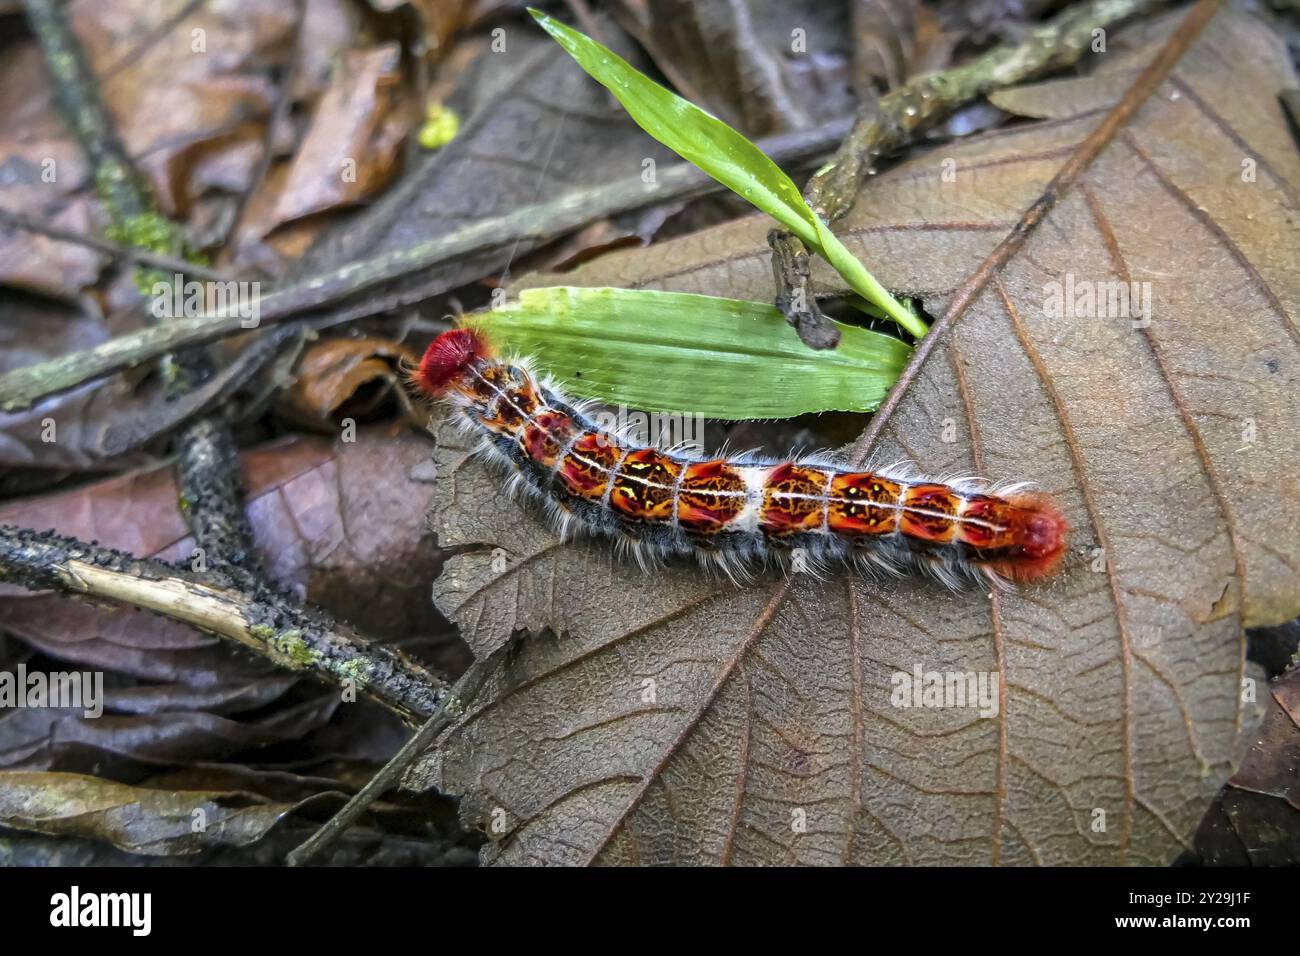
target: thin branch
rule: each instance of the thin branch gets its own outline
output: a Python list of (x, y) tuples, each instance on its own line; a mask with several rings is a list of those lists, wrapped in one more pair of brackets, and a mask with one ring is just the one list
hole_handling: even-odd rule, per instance
[[(877, 100), (865, 102), (851, 130), (830, 160), (807, 183), (803, 196), (826, 222), (832, 223), (849, 213), (861, 188), (879, 158), (913, 141), (920, 132), (932, 127), (959, 108), (992, 91), (1022, 83), (1076, 63), (1094, 42), (1095, 33), (1157, 8), (1164, 0), (1096, 0), (1066, 9), (1050, 22), (1030, 31), (1022, 43), (997, 48), (961, 66), (914, 79)], [(834, 329), (815, 306), (812, 287), (791, 266), (808, 253), (803, 243), (787, 233), (780, 233), (772, 243), (774, 272), (778, 276), (776, 304), (811, 348), (825, 348), (838, 342)], [(810, 303), (802, 312), (791, 304)]]
[(839, 331), (823, 314), (817, 302), (811, 276), (811, 256), (806, 247), (790, 234), (774, 228), (768, 235), (768, 242), (772, 252), (772, 266), (776, 289), (775, 306), (796, 329), (803, 343), (814, 349), (830, 349), (837, 346), (841, 337)]
[[(600, 187), (578, 191), (501, 216), (480, 220), (446, 235), (368, 259), (355, 261), (266, 294), (256, 302), (261, 327), (297, 318), (308, 319), (326, 307), (337, 307), (348, 321), (411, 304), (436, 293), (437, 286), (424, 286), (401, 293), (384, 292), (367, 301), (360, 294), (425, 272), (463, 256), (520, 241), (544, 242), (608, 216), (635, 209), (706, 195), (723, 188), (688, 162), (659, 169), (655, 183), (645, 183), (639, 174)], [(156, 358), (160, 355), (247, 331), (244, 320), (234, 315), (207, 315), (172, 320), (165, 327), (149, 328), (112, 339), (98, 347), (11, 371), (0, 377), (0, 411), (17, 411), (82, 383)], [(840, 142), (850, 126), (847, 120), (764, 140), (760, 144), (777, 162), (794, 163), (816, 158)]]
[(438, 712), (447, 687), (445, 680), (390, 647), (370, 641), (316, 609), (304, 607), (238, 569), (199, 573), (81, 542), (77, 539), (8, 526), (0, 526), (0, 580), (34, 590), (51, 590), (97, 601), (108, 601), (152, 611), (164, 617), (242, 645), (282, 666), (367, 695), (411, 724), (421, 723)]
[(116, 259), (167, 271), (215, 281), (227, 281), (233, 277), (221, 271), (193, 263), (185, 259), (122, 244), (83, 233), (65, 229), (35, 220), (16, 212), (0, 209), (0, 224), (53, 239), (94, 249)]
[(440, 733), (463, 714), (465, 703), (474, 699), (490, 669), (489, 662), (495, 659), (490, 657), (475, 660), (441, 701), (436, 711), (377, 774), (311, 837), (287, 855), (286, 862), (291, 866), (304, 866), (334, 843), (357, 820), (370, 804), (398, 784), (408, 768), (432, 745)]

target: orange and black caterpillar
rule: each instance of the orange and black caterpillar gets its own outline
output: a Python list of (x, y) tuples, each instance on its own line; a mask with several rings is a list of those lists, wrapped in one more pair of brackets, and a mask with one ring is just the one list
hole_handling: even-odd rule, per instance
[(972, 478), (946, 483), (906, 476), (894, 470), (848, 471), (828, 460), (771, 461), (749, 457), (704, 459), (634, 444), (593, 424), (581, 407), (535, 376), (526, 362), (497, 360), (476, 331), (465, 327), (443, 333), (429, 347), (412, 379), (418, 390), (450, 404), (463, 426), (481, 436), (480, 452), (512, 469), (518, 485), (545, 503), (563, 535), (576, 525), (625, 543), (638, 558), (692, 554), (734, 576), (756, 564), (801, 550), (809, 569), (821, 569), (836, 561), (849, 561), (890, 571), (921, 570), (954, 587), (970, 582), (1032, 581), (1054, 572), (1065, 550), (1066, 523), (1048, 499), (1012, 486), (999, 492)]

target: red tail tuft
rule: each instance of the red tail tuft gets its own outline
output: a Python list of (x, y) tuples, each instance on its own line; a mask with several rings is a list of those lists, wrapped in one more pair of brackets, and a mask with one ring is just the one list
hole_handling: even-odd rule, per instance
[(485, 342), (474, 330), (464, 328), (443, 332), (428, 348), (413, 379), (415, 385), (430, 395), (436, 397), (443, 395), (453, 380), (471, 363), (486, 356), (488, 352)]
[(1018, 534), (1021, 552), (1016, 558), (1002, 561), (995, 569), (1012, 580), (1027, 582), (1047, 576), (1058, 568), (1064, 555), (1069, 524), (1046, 495), (1024, 494), (1011, 498), (1009, 503), (1024, 511)]

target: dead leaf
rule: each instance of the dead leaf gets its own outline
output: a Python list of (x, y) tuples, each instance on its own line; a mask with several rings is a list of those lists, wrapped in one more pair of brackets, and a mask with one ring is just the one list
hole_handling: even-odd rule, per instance
[(681, 95), (714, 113), (752, 138), (808, 127), (852, 113), (854, 105), (850, 81), (853, 37), (850, 27), (850, 4), (797, 2), (786, 0), (685, 2), (681, 0), (622, 0), (613, 7), (621, 25), (638, 39)]
[[(359, 429), (354, 443), (309, 438), (286, 439), (243, 453), (243, 477), (256, 543), (270, 562), (271, 577), (299, 598), (321, 604), (337, 615), (363, 620), (369, 635), (398, 636), (435, 629), (437, 621), (422, 592), (434, 559), (425, 539), (420, 502), (426, 486), (417, 473), (428, 457), (428, 442), (408, 433), (392, 434), (388, 425)], [(177, 506), (172, 474), (167, 467), (120, 476), (70, 492), (24, 500), (0, 508), (0, 523), (47, 528), (143, 556), (190, 561), (192, 542)], [(13, 606), (6, 611), (6, 624), (23, 620), (59, 629), (48, 608), (30, 617)], [(21, 601), (54, 600), (73, 607), (81, 605), (54, 598), (25, 597)], [(12, 625), (10, 629), (30, 638), (36, 633)], [(26, 593), (8, 586), (0, 586), (0, 594)], [(191, 641), (208, 642), (182, 626)], [(83, 627), (78, 636), (81, 642), (91, 636)]]
[[(293, 6), (266, 0), (235, 0), (217, 10), (185, 0), (160, 2), (80, 0), (65, 7), (125, 147), (166, 215), (182, 221), (194, 211), (197, 220), (219, 219), (218, 204), (230, 204), (250, 186), (264, 148), (265, 126), (276, 93), (271, 68), (283, 64), (294, 27)], [(6, 48), (0, 60), (0, 202), (5, 208), (74, 231), (98, 236), (108, 224), (82, 151), (52, 100), (50, 79), (34, 40), (22, 39)], [(0, 238), (0, 282), (70, 300), (96, 282), (107, 257), (86, 247), (16, 230)], [(216, 232), (207, 221), (192, 221), (191, 232)]]
[[(93, 777), (64, 773), (0, 772), (0, 866), (282, 865), (286, 853), (303, 842), (340, 803), (338, 781), (324, 778), (307, 778), (283, 771), (251, 771), (241, 767), (209, 767), (166, 774), (130, 786)], [(473, 853), (456, 827), (451, 801), (424, 801), (416, 807), (372, 803), (364, 825), (351, 827), (318, 865), (456, 866), (473, 864)], [(200, 810), (205, 828), (192, 833)]]
[(293, 159), (266, 232), (283, 223), (355, 203), (375, 194), (390, 182), (397, 169), (399, 148), (419, 115), (401, 85), (401, 50), (395, 42), (368, 49), (349, 51), (339, 63), (329, 85), (315, 110), (311, 123)]
[(1300, 812), (1300, 670), (1294, 670), (1275, 681), (1268, 689), (1265, 715), (1253, 737), (1252, 746), (1229, 782), (1230, 786), (1278, 798)]
[[(93, 837), (132, 853), (155, 856), (187, 855), (218, 845), (245, 846), (259, 841), (285, 815), (294, 811), (298, 805), (273, 803), (252, 793), (154, 790), (123, 785), (96, 777), (73, 774), (0, 770), (0, 823), (14, 828), (61, 836)], [(199, 818), (205, 826), (194, 826)]]
[[(132, 429), (138, 444), (170, 428), (176, 421), (176, 412), (155, 382), (138, 388), (122, 377), (115, 377), (48, 398), (29, 409), (14, 413), (0, 412), (0, 472), (8, 470), (7, 478), (13, 478), (20, 467), (39, 477), (39, 488), (50, 486), (50, 470), (91, 473), (112, 467), (129, 468), (150, 460), (143, 454), (124, 454), (109, 434), (133, 421), (139, 427)], [(48, 299), (11, 295), (0, 301), (0, 372), (82, 349), (98, 346), (117, 332), (136, 327), (99, 314), (90, 300), (79, 310)]]
[(296, 380), (279, 398), (279, 410), (295, 421), (312, 428), (335, 430), (337, 421), (345, 406), (350, 414), (363, 418), (400, 386), (398, 372), (401, 361), (416, 363), (419, 356), (409, 347), (381, 337), (327, 339), (312, 346), (301, 359)]
[[(69, 296), (94, 284), (108, 259), (106, 255), (83, 245), (61, 241), (20, 228), (4, 229), (0, 227), (0, 278), (15, 288), (56, 297)], [(71, 198), (61, 209), (52, 203), (53, 214), (47, 219), (50, 226), (70, 232), (93, 236), (103, 232), (103, 218), (99, 207), (85, 196)], [(23, 171), (19, 175), (30, 175), (40, 167), (11, 154), (8, 165)]]
[(1293, 866), (1300, 862), (1300, 670), (1293, 668), (1269, 684), (1264, 704), (1265, 714), (1238, 769), (1220, 795), (1196, 834), (1196, 849), (1201, 861), (1210, 865), (1270, 865)]
[[(76, 195), (88, 172), (83, 155), (51, 110), (45, 114), (32, 106), (46, 100), (46, 80), (39, 50), (32, 44), (18, 44), (0, 57), (0, 202), (4, 208), (70, 230), (99, 231), (106, 221), (96, 202), (84, 195)], [(70, 299), (95, 282), (107, 258), (97, 252), (72, 243), (58, 242), (19, 229), (5, 229), (0, 235), (0, 281), (21, 289)]]
[(101, 80), (101, 92), (115, 120), (124, 145), (149, 183), (165, 215), (180, 218), (207, 183), (192, 181), (192, 169), (200, 157), (210, 163), (219, 152), (238, 156), (240, 173), (227, 183), (237, 193), (247, 186), (260, 153), (261, 133), (276, 93), (266, 68), (284, 58), (294, 25), (293, 5), (257, 0), (237, 0), (219, 9), (200, 4), (187, 11), (185, 0), (160, 3), (137, 0), (107, 4), (93, 0), (80, 0), (69, 7), (70, 20), (91, 66)]
[(526, 4), (523, 0), (367, 0), (367, 5), (378, 13), (387, 13), (413, 11), (420, 22), (422, 35), (421, 42), (433, 56), (440, 58), (452, 48), (452, 43), (459, 34), (503, 12), (522, 9)]
[[(110, 867), (172, 865), (281, 867), (287, 854), (303, 843), (320, 825), (314, 821), (297, 822), (292, 816), (256, 843), (241, 847), (217, 846), (193, 856), (164, 858), (141, 856), (118, 850), (99, 841), (68, 836), (52, 837), (15, 831), (0, 831), (0, 867)], [(323, 866), (378, 866), (399, 867), (472, 866), (477, 858), (474, 850), (463, 844), (464, 837), (414, 837), (353, 826), (313, 864)]]
[[(842, 574), (820, 583), (799, 575), (739, 591), (680, 566), (648, 576), (617, 560), (603, 542), (564, 547), (535, 516), (498, 497), (499, 480), (445, 435), (431, 519), (444, 545), (484, 544), (450, 559), (434, 595), (480, 657), (502, 646), (518, 628), (534, 634), (501, 660), (488, 691), (441, 744), (440, 785), (492, 839), (484, 858), (501, 862), (1162, 864), (1180, 853), (1231, 768), (1238, 737), (1251, 723), (1241, 700), (1244, 627), (1285, 621), (1300, 612), (1300, 424), (1297, 420), (1300, 164), (1274, 95), (1296, 81), (1282, 43), (1255, 19), (1223, 12), (947, 334), (888, 420), (873, 460), (913, 459), (924, 472), (1034, 481), (1060, 503), (1074, 528), (1071, 561), (1059, 577), (1009, 595), (950, 594), (922, 581), (878, 582)], [(1091, 78), (1062, 100), (1060, 83), (1037, 88), (1066, 115), (965, 140), (897, 167), (869, 185), (840, 232), (888, 288), (918, 295), (934, 315), (1021, 218), (1107, 110), (1104, 104), (1073, 113)], [(605, 256), (565, 277), (566, 284), (643, 286), (756, 299), (771, 297), (766, 220), (757, 217), (642, 250)], [(983, 720), (972, 709), (892, 707), (895, 678), (917, 669), (998, 676), (997, 717)], [(1115, 283), (1150, 283), (1151, 319), (1050, 317), (1056, 282)], [(826, 269), (820, 287), (843, 288)]]
[(940, 70), (948, 66), (958, 35), (942, 32), (938, 15), (928, 7), (914, 0), (865, 0), (851, 5), (851, 23), (853, 32), (854, 86), (860, 98), (872, 92), (893, 89), (913, 75)]

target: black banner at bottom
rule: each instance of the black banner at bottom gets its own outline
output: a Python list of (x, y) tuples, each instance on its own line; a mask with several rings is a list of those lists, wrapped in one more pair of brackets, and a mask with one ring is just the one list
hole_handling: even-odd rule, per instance
[(1291, 871), (1255, 869), (1070, 869), (1030, 870), (938, 869), (856, 870), (619, 870), (614, 872), (453, 869), (259, 869), (162, 867), (134, 869), (14, 869), (0, 871), (0, 917), (12, 939), (25, 939), (29, 933), (131, 944), (136, 941), (376, 944), (410, 933), (427, 934), (430, 946), (441, 947), (462, 928), (490, 932), (495, 943), (515, 930), (529, 944), (585, 936), (617, 949), (629, 937), (659, 938), (666, 945), (685, 924), (696, 937), (716, 934), (721, 943), (751, 936), (770, 944), (770, 935), (795, 930), (802, 934), (868, 933), (865, 944), (882, 932), (910, 934), (929, 945), (948, 940), (991, 943), (1011, 933), (1049, 933), (1041, 941), (1133, 936), (1174, 939), (1196, 934), (1221, 944), (1243, 933), (1282, 934), (1293, 924), (1295, 885)]

